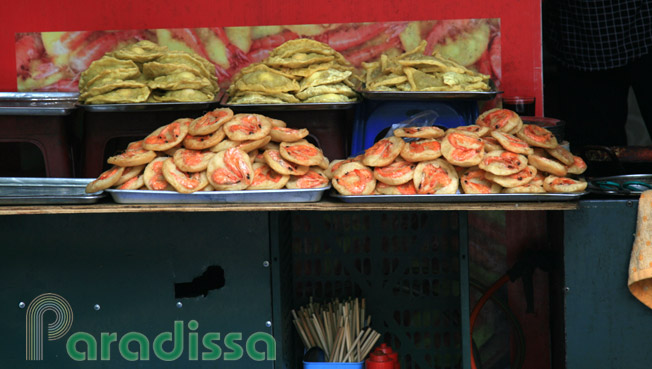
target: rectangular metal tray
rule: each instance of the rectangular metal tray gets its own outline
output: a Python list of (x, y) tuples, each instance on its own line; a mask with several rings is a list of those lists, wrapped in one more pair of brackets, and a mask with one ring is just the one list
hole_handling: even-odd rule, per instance
[(572, 201), (577, 200), (588, 192), (576, 193), (557, 193), (535, 194), (471, 194), (429, 195), (358, 195), (346, 196), (333, 192), (328, 195), (332, 197), (348, 203), (455, 203), (478, 202), (549, 202)]
[(0, 92), (0, 115), (19, 115), (42, 116), (61, 116), (71, 114), (76, 108), (75, 104), (79, 93), (30, 92)]
[(89, 194), (84, 191), (88, 183), (94, 180), (93, 178), (84, 179), (68, 178), (37, 178), (5, 177), (0, 179), (0, 204), (9, 205), (27, 205), (76, 204), (87, 204), (96, 203), (107, 195), (103, 191)]
[(223, 191), (201, 191), (190, 194), (182, 194), (175, 191), (126, 190), (107, 189), (105, 191), (109, 193), (115, 202), (123, 204), (196, 204), (219, 203), (283, 203), (316, 202), (320, 201), (324, 193), (332, 187), (330, 186), (314, 189), (295, 189), (261, 190)]
[(88, 112), (142, 112), (161, 111), (184, 110), (207, 110), (216, 108), (220, 103), (222, 96), (222, 92), (218, 92), (214, 99), (210, 101), (192, 102), (167, 102), (145, 103), (102, 104), (84, 104), (78, 103), (75, 105)]
[(244, 110), (252, 112), (257, 111), (286, 111), (309, 110), (340, 110), (353, 108), (362, 101), (358, 100), (349, 102), (333, 103), (297, 103), (275, 104), (233, 104), (227, 103), (229, 95), (225, 94), (221, 105), (227, 107), (238, 110)]
[(80, 93), (75, 92), (0, 92), (0, 101), (66, 101), (77, 102)]

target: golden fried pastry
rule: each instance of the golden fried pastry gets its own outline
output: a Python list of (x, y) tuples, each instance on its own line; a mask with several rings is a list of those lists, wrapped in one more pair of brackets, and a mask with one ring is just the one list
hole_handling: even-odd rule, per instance
[(133, 177), (121, 184), (117, 184), (116, 183), (115, 188), (121, 190), (138, 190), (144, 187), (144, 176), (142, 175), (138, 175), (134, 177)]
[(225, 132), (221, 129), (207, 135), (202, 135), (194, 136), (196, 135), (187, 134), (182, 142), (183, 147), (189, 149), (198, 150), (202, 150), (207, 149), (213, 147), (221, 142), (225, 137)]
[(124, 167), (114, 166), (108, 170), (104, 172), (95, 180), (87, 184), (85, 191), (87, 193), (94, 193), (112, 187), (120, 178), (124, 170)]
[(403, 127), (395, 129), (393, 133), (395, 137), (418, 138), (430, 139), (443, 137), (445, 135), (445, 131), (438, 127), (434, 126), (426, 126), (422, 127)]
[(320, 188), (327, 187), (330, 182), (329, 178), (325, 175), (323, 169), (316, 167), (311, 167), (308, 172), (302, 175), (298, 176), (291, 176), (290, 180), (287, 182), (286, 187), (289, 189), (305, 189)]
[(547, 192), (556, 193), (574, 193), (583, 192), (587, 187), (588, 183), (585, 181), (576, 180), (569, 178), (550, 175), (544, 180), (543, 187)]
[(159, 191), (163, 190), (167, 191), (175, 189), (168, 183), (163, 174), (163, 163), (171, 157), (158, 157), (151, 161), (146, 167), (144, 171), (143, 177), (145, 186), (150, 190), (154, 190)]
[(235, 114), (232, 119), (224, 124), (223, 129), (230, 140), (237, 141), (258, 140), (268, 135), (269, 135), (272, 125), (268, 118), (259, 114)]
[[(326, 70), (318, 71), (305, 78), (301, 80), (299, 92), (307, 90), (308, 88), (321, 85), (325, 85), (341, 83), (352, 75), (352, 71), (344, 71), (336, 69), (330, 69)], [(320, 94), (316, 94), (312, 96), (319, 95)]]
[(558, 143), (556, 137), (548, 130), (542, 127), (532, 124), (525, 124), (521, 130), (516, 133), (517, 136), (532, 146), (550, 149), (557, 147)]
[(400, 154), (405, 142), (402, 138), (394, 136), (384, 138), (378, 141), (372, 146), (366, 150), (362, 162), (365, 165), (374, 167), (377, 166), (386, 166), (393, 162)]
[(138, 42), (112, 52), (112, 56), (119, 59), (126, 60), (131, 60), (138, 63), (143, 63), (154, 60), (164, 55), (168, 50), (167, 46), (159, 45), (153, 42), (146, 40), (142, 40)]
[(146, 165), (145, 164), (137, 166), (125, 167), (123, 172), (121, 176), (118, 181), (114, 184), (115, 187), (119, 186), (132, 179), (133, 178), (138, 177), (143, 171)]
[(268, 117), (269, 120), (273, 127), (287, 127), (287, 123), (281, 120)]
[(404, 159), (410, 162), (416, 162), (433, 160), (439, 158), (441, 155), (441, 143), (435, 139), (421, 139), (421, 140), (406, 142), (399, 155)]
[(338, 103), (354, 101), (356, 99), (345, 95), (332, 93), (327, 94), (323, 94), (310, 97), (303, 101), (305, 103)]
[(104, 56), (92, 62), (86, 70), (81, 73), (79, 83), (80, 91), (92, 86), (96, 82), (100, 80), (113, 79), (117, 79), (124, 80), (138, 77), (140, 75), (140, 71), (136, 63), (130, 60), (123, 60), (110, 56)]
[(325, 171), (329, 168), (330, 164), (330, 163), (329, 159), (325, 156), (323, 156), (323, 160), (316, 166)]
[(157, 156), (168, 156), (172, 157), (177, 150), (184, 148), (183, 145), (183, 141), (175, 146), (169, 149), (162, 151), (156, 152)]
[(176, 192), (187, 194), (195, 192), (200, 190), (208, 184), (208, 180), (204, 171), (196, 172), (183, 172), (176, 167), (172, 158), (169, 158), (163, 162), (162, 169), (162, 173), (168, 183), (178, 191)]
[(177, 168), (184, 172), (198, 172), (206, 170), (208, 164), (214, 155), (214, 153), (207, 151), (203, 151), (188, 149), (178, 149), (173, 156), (173, 160)]
[(291, 76), (269, 67), (263, 64), (257, 64), (247, 71), (248, 73), (241, 74), (237, 80), (234, 76), (235, 83), (230, 86), (229, 93), (236, 91), (245, 91), (262, 92), (270, 94), (272, 93), (293, 92), (300, 90), (299, 83)]
[(302, 100), (306, 100), (315, 96), (327, 94), (337, 94), (351, 98), (356, 97), (356, 92), (351, 89), (350, 87), (343, 83), (336, 83), (332, 84), (318, 85), (307, 88), (295, 94), (297, 98)]
[(572, 166), (575, 160), (573, 154), (565, 148), (560, 145), (556, 147), (551, 149), (546, 149), (547, 153), (551, 156), (558, 160), (563, 164), (567, 166)]
[(457, 192), (459, 185), (459, 178), (457, 173), (453, 166), (444, 160), (440, 158), (430, 161), (420, 162), (415, 169), (413, 181), (418, 194), (453, 194)]
[(542, 187), (543, 185), (543, 180), (544, 182), (546, 175), (547, 177), (547, 173), (539, 171), (538, 171), (535, 176), (528, 184), (530, 184), (540, 186)]
[(188, 88), (176, 90), (153, 90), (148, 101), (157, 102), (190, 102), (211, 101), (215, 98), (214, 92), (208, 89), (203, 89), (199, 90)]
[(333, 173), (332, 185), (341, 195), (369, 195), (373, 193), (376, 185), (376, 181), (370, 168), (359, 162), (350, 162), (342, 165), (335, 171)]
[(223, 124), (232, 119), (234, 114), (232, 110), (228, 108), (218, 108), (207, 113), (200, 117), (193, 120), (190, 124), (188, 129), (188, 133), (195, 136), (207, 135), (213, 133), (221, 128)]
[(505, 176), (501, 176), (488, 172), (485, 174), (486, 178), (504, 187), (510, 188), (524, 185), (532, 181), (535, 177), (537, 173), (537, 169), (533, 165), (528, 165), (526, 168), (517, 173)]
[(147, 150), (164, 151), (172, 148), (182, 142), (188, 131), (188, 127), (192, 119), (185, 118), (181, 118), (164, 126), (158, 128), (144, 139), (143, 148)]
[(392, 185), (399, 185), (412, 180), (416, 166), (416, 164), (408, 161), (398, 159), (386, 166), (380, 167), (376, 167), (373, 169), (374, 177), (377, 181)]
[(323, 160), (323, 154), (321, 150), (308, 142), (297, 141), (295, 142), (282, 142), (280, 145), (280, 155), (286, 160), (293, 163), (304, 166), (315, 166), (320, 164)]
[(400, 185), (389, 185), (382, 182), (377, 182), (375, 190), (376, 190), (378, 194), (389, 195), (413, 195), (417, 194), (416, 189), (412, 180)]
[(134, 80), (125, 80), (113, 78), (109, 79), (100, 80), (83, 90), (83, 92), (80, 92), (79, 101), (87, 101), (91, 97), (103, 95), (115, 90), (122, 89), (137, 89), (142, 88), (148, 86), (141, 82)]
[(449, 163), (462, 167), (471, 167), (479, 164), (484, 155), (484, 141), (474, 133), (452, 130), (442, 139), (441, 148), (442, 154)]
[(585, 172), (587, 168), (586, 164), (582, 158), (578, 156), (574, 156), (574, 163), (571, 165), (567, 167), (567, 173), (579, 175)]
[(487, 127), (491, 128), (490, 129), (508, 133), (513, 131), (517, 127), (523, 124), (519, 115), (513, 111), (507, 109), (495, 108), (482, 113), (476, 120), (476, 125)]
[(453, 128), (454, 130), (470, 132), (475, 134), (479, 136), (479, 137), (483, 137), (487, 135), (492, 131), (489, 127), (476, 125), (468, 125), (466, 126), (460, 126)]
[(151, 150), (147, 150), (143, 148), (143, 139), (129, 144), (126, 150), (122, 153), (108, 158), (107, 161), (110, 164), (125, 167), (139, 166), (148, 163), (156, 157), (156, 153)]
[(531, 182), (524, 185), (514, 187), (510, 188), (504, 188), (501, 193), (546, 193), (546, 190), (544, 188), (542, 183), (540, 184)]
[(182, 71), (172, 74), (156, 77), (152, 80), (147, 81), (147, 86), (153, 90), (157, 89), (166, 90), (177, 90), (190, 89), (199, 90), (211, 87), (211, 83), (208, 78), (196, 75), (188, 71)]
[(486, 153), (478, 166), (481, 169), (496, 175), (505, 176), (519, 172), (527, 166), (528, 162), (527, 158), (525, 156), (508, 151), (502, 150), (497, 150)]
[(207, 176), (210, 183), (216, 190), (242, 190), (248, 187), (251, 183), (253, 179), (253, 168), (249, 157), (246, 152), (236, 147), (218, 152), (210, 161), (207, 168)]
[(563, 177), (567, 174), (567, 170), (565, 166), (561, 163), (555, 159), (548, 158), (534, 154), (528, 156), (528, 163), (534, 166), (540, 171), (546, 172), (552, 174), (556, 176)]
[(267, 150), (262, 154), (267, 164), (275, 171), (281, 174), (286, 175), (294, 175), (296, 176), (305, 174), (309, 170), (309, 166), (300, 165), (286, 160), (281, 156), (280, 151), (269, 149), (271, 150)]
[(255, 162), (252, 166), (254, 171), (253, 179), (247, 190), (269, 190), (280, 189), (284, 187), (290, 179), (290, 175), (283, 175), (276, 172), (266, 163)]
[(296, 39), (287, 41), (273, 50), (270, 54), (272, 56), (277, 56), (283, 58), (287, 58), (299, 53), (318, 53), (324, 55), (334, 55), (335, 51), (327, 44), (314, 40), (305, 38)]
[(518, 154), (529, 155), (533, 153), (533, 149), (529, 145), (528, 143), (522, 140), (511, 134), (506, 133), (499, 131), (495, 130), (491, 132), (491, 136), (497, 140), (504, 149)]
[(296, 129), (284, 127), (272, 127), (270, 133), (271, 141), (278, 142), (294, 142), (304, 138), (304, 137), (308, 136), (309, 132), (306, 128)]
[(150, 95), (150, 89), (146, 86), (141, 87), (131, 88), (120, 88), (109, 91), (109, 92), (89, 97), (85, 101), (86, 104), (108, 104), (121, 103), (119, 104), (128, 103), (139, 103), (147, 101)]
[(483, 194), (500, 193), (502, 189), (500, 185), (486, 178), (486, 171), (475, 166), (465, 170), (460, 177), (460, 184), (464, 193), (469, 194)]

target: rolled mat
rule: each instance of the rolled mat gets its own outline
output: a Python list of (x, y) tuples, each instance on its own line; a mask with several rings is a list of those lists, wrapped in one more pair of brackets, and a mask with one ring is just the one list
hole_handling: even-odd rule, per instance
[(632, 249), (629, 268), (628, 286), (631, 293), (645, 305), (652, 308), (652, 189), (642, 193), (639, 202), (638, 209), (636, 234)]

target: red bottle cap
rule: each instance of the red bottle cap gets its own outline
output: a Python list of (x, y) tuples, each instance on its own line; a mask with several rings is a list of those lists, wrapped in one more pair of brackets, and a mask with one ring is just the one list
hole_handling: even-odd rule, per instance
[(369, 357), (366, 361), (366, 369), (395, 369), (395, 362), (388, 356), (379, 351), (375, 351), (370, 353)]

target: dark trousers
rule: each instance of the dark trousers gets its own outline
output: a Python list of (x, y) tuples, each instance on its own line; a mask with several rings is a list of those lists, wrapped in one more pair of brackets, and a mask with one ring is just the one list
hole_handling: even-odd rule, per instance
[(586, 145), (627, 146), (625, 127), (628, 111), (628, 93), (631, 85), (636, 96), (641, 113), (649, 132), (652, 134), (652, 52), (634, 61), (623, 67), (604, 71), (586, 72), (574, 70), (559, 66), (559, 118), (566, 122), (565, 134), (574, 152)]

